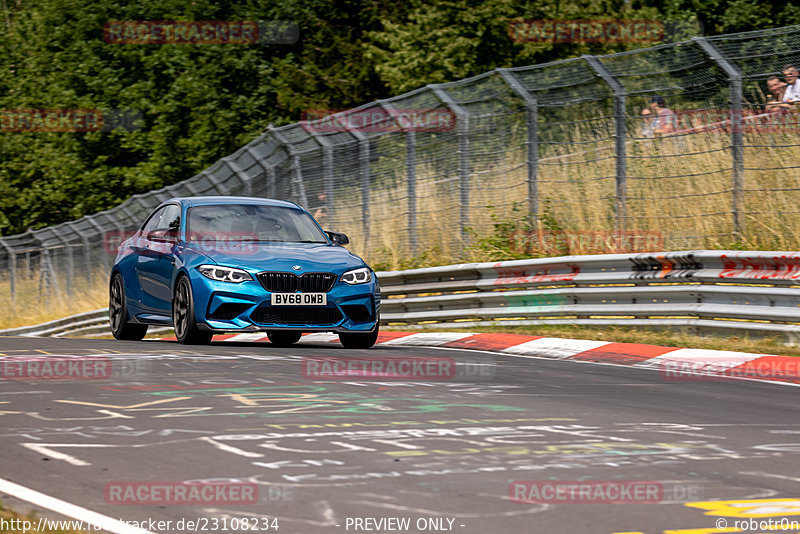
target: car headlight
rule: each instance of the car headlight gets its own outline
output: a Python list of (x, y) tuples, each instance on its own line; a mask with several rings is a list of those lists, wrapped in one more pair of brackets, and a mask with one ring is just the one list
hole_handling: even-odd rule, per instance
[(369, 269), (365, 267), (357, 269), (348, 271), (343, 274), (340, 280), (351, 285), (365, 283), (371, 281), (371, 274)]
[(236, 283), (253, 280), (250, 274), (241, 269), (212, 265), (202, 265), (198, 267), (199, 272), (208, 278), (216, 281), (220, 281)]

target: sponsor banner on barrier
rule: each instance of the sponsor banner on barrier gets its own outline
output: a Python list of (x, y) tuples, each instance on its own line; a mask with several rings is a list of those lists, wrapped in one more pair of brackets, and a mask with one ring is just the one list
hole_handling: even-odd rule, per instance
[(778, 256), (767, 257), (761, 256), (736, 256), (720, 255), (723, 267), (719, 274), (719, 278), (737, 278), (789, 280), (800, 278), (800, 255), (787, 254)]

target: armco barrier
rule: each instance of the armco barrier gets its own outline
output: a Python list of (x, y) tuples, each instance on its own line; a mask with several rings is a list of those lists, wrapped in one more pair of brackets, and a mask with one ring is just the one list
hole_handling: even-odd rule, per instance
[[(800, 252), (686, 251), (678, 252), (561, 257), (500, 262), (476, 263), (377, 273), (381, 286), (381, 318), (384, 325), (448, 328), (472, 326), (558, 324), (627, 325), (637, 327), (688, 329), (695, 333), (751, 334), (756, 336), (777, 335), (791, 342), (800, 337)], [(105, 310), (98, 310), (45, 324), (1, 331), (0, 335), (95, 335), (107, 332)]]

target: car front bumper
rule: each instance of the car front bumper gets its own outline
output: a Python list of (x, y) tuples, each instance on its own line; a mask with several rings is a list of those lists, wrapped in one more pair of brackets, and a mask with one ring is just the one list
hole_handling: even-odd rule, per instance
[(283, 330), (287, 331), (353, 333), (372, 331), (379, 320), (380, 306), (380, 295), (375, 279), (363, 284), (351, 285), (337, 281), (326, 295), (327, 304), (323, 306), (271, 305), (271, 294), (256, 280), (235, 284), (214, 281), (199, 275), (192, 283), (195, 302), (195, 317), (199, 328), (217, 333), (232, 332), (239, 333)]

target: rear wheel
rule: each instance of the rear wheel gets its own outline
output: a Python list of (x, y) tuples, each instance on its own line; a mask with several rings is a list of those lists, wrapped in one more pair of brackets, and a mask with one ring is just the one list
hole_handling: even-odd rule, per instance
[(121, 275), (118, 273), (113, 276), (109, 290), (109, 322), (112, 333), (115, 338), (119, 340), (142, 340), (146, 334), (148, 326), (129, 322), (125, 293)]
[(280, 331), (271, 331), (267, 333), (268, 338), (272, 345), (279, 347), (287, 347), (292, 345), (299, 341), (302, 335), (302, 332)]
[(174, 328), (177, 340), (183, 344), (208, 344), (213, 336), (213, 333), (200, 330), (195, 319), (193, 298), (190, 284), (187, 276), (181, 276), (177, 283), (172, 303), (173, 319)]
[(366, 333), (340, 333), (339, 336), (340, 341), (344, 348), (353, 349), (369, 349), (376, 343), (379, 331), (379, 326), (377, 323), (373, 331)]

